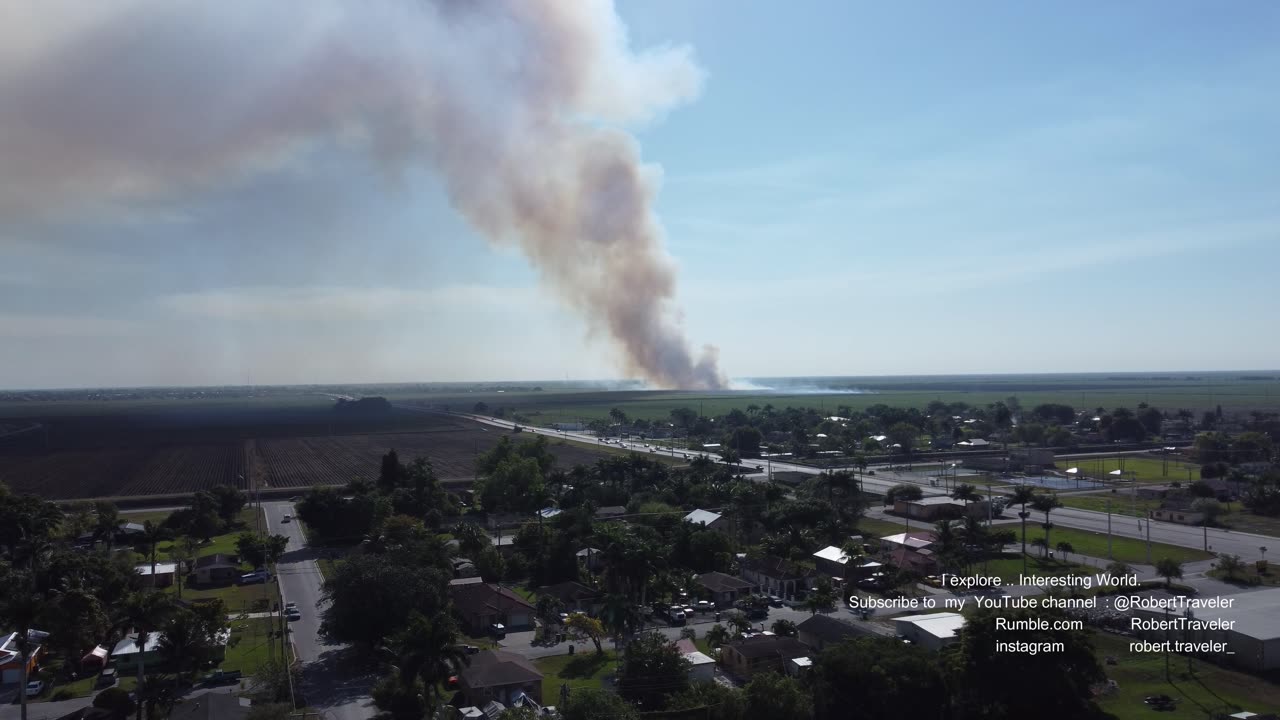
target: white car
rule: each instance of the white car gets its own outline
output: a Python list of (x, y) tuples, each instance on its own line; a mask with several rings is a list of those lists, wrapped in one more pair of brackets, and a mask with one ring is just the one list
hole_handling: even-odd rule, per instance
[(26, 689), (26, 697), (35, 697), (41, 694), (44, 688), (44, 682), (37, 680), (28, 682)]
[(287, 513), (283, 515), (282, 520), (283, 523), (287, 523), (291, 522), (292, 518), (291, 514)]

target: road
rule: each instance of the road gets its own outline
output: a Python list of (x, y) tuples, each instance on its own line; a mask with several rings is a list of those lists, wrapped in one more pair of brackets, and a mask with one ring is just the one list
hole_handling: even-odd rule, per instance
[(297, 516), (293, 504), (287, 501), (263, 502), (268, 532), (289, 537), (285, 555), (277, 565), (278, 580), (284, 601), (296, 603), (301, 611), (301, 619), (289, 623), (291, 640), (296, 654), (302, 664), (303, 684), (301, 692), (308, 706), (320, 709), (328, 720), (364, 720), (377, 714), (368, 693), (375, 679), (365, 668), (350, 661), (346, 647), (327, 643), (320, 634), (320, 613), (322, 605), (321, 585), (323, 578), (316, 561), (320, 551), (307, 547), (301, 527), (296, 521), (286, 523), (281, 520), (285, 514)]
[[(1149, 523), (1151, 541), (1204, 550), (1207, 543), (1210, 552), (1236, 554), (1247, 561), (1265, 558), (1264, 547), (1273, 552), (1280, 551), (1280, 538), (1211, 528), (1207, 532), (1202, 528), (1157, 521)], [(599, 438), (585, 433), (558, 431), (521, 425), (523, 432), (569, 439), (585, 443), (656, 455), (696, 457), (698, 452), (662, 450), (638, 441), (617, 441), (601, 443)], [(1108, 524), (1107, 513), (1069, 508), (1061, 508), (1052, 512), (1052, 521), (1059, 526), (1106, 533)], [(939, 490), (929, 486), (917, 475), (901, 474), (878, 467), (875, 475), (861, 478), (866, 490), (880, 493), (897, 484), (910, 483), (921, 485), (926, 496), (944, 494)], [(1127, 516), (1111, 515), (1111, 532), (1116, 536), (1147, 540), (1147, 521)], [(751, 465), (762, 465), (775, 472), (784, 471), (818, 475), (822, 470), (781, 460), (750, 460)], [(511, 430), (516, 423), (477, 415), (453, 413), (495, 427)], [(1117, 496), (1117, 503), (1123, 503), (1125, 498)], [(430, 413), (420, 408), (408, 408)]]

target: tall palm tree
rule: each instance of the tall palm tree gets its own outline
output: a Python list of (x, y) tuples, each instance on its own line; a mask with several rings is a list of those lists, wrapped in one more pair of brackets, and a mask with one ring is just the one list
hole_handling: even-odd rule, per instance
[(146, 520), (143, 525), (143, 531), (142, 538), (143, 542), (148, 548), (148, 555), (150, 560), (151, 572), (151, 586), (154, 590), (156, 583), (155, 577), (157, 546), (158, 542), (164, 539), (166, 534), (165, 529), (151, 520)]
[(435, 706), (435, 697), (444, 681), (470, 663), (469, 657), (461, 646), (457, 644), (457, 629), (451, 617), (442, 612), (429, 620), (416, 611), (410, 616), (407, 626), (388, 641), (383, 652), (395, 658), (401, 684), (405, 687), (411, 687), (416, 677), (422, 680), (430, 708)]
[(114, 547), (115, 536), (123, 522), (115, 505), (106, 501), (98, 501), (95, 506), (96, 518), (94, 528), (95, 540), (105, 540), (109, 549)]
[(166, 657), (172, 661), (177, 671), (175, 681), (183, 674), (184, 668), (198, 650), (207, 643), (208, 638), (202, 637), (203, 629), (193, 614), (189, 612), (180, 611), (172, 614), (163, 624), (163, 636), (160, 642), (160, 648)]
[[(160, 626), (174, 610), (174, 604), (168, 596), (159, 591), (144, 591), (130, 594), (119, 609), (116, 625), (118, 629), (136, 632), (135, 641), (138, 649), (137, 686), (140, 692), (145, 686), (145, 653), (146, 643), (150, 633)], [(137, 720), (141, 720), (143, 703), (138, 701)]]
[(27, 698), (25, 690), (28, 680), (28, 668), (32, 646), (30, 635), (33, 626), (37, 621), (44, 606), (42, 598), (37, 594), (33, 576), (27, 571), (11, 574), (6, 584), (6, 591), (0, 599), (0, 622), (11, 628), (15, 634), (14, 643), (18, 652), (21, 665), (19, 678), (20, 684), (19, 698), (21, 707), (21, 720), (27, 720)]
[(963, 501), (967, 510), (967, 505), (971, 502), (982, 499), (981, 495), (977, 493), (976, 489), (973, 485), (967, 484), (959, 484), (951, 494), (951, 498)]
[(1051, 511), (1062, 506), (1061, 502), (1055, 494), (1038, 494), (1030, 503), (1031, 506), (1034, 510), (1045, 513), (1045, 521), (1043, 526), (1045, 530), (1045, 544), (1046, 554), (1050, 542), (1050, 533), (1052, 528), (1052, 524), (1049, 519)]
[(1019, 485), (1014, 490), (1010, 497), (1010, 504), (1017, 504), (1021, 506), (1021, 511), (1018, 516), (1022, 519), (1022, 555), (1026, 556), (1026, 534), (1025, 530), (1026, 526), (1025, 522), (1027, 515), (1027, 504), (1034, 500), (1036, 493), (1032, 487), (1025, 485)]

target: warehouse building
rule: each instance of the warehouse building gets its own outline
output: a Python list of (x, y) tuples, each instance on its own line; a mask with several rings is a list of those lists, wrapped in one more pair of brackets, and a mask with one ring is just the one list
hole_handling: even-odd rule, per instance
[[(1196, 608), (1186, 611), (1174, 603), (1169, 611), (1150, 609), (1134, 609), (1134, 618), (1160, 621), (1176, 618), (1206, 622), (1219, 621), (1217, 625), (1231, 627), (1227, 629), (1194, 630), (1185, 628), (1168, 630), (1162, 629), (1151, 630), (1137, 629), (1138, 635), (1151, 642), (1176, 641), (1197, 643), (1206, 642), (1225, 643), (1225, 650), (1220, 659), (1227, 663), (1254, 670), (1280, 670), (1280, 588), (1225, 596), (1230, 602), (1228, 608)], [(1152, 603), (1168, 600), (1177, 603), (1180, 599), (1162, 592), (1145, 596)]]
[(905, 616), (894, 618), (896, 631), (899, 636), (929, 650), (938, 651), (957, 640), (960, 631), (965, 623), (965, 618), (958, 613), (940, 612), (928, 614)]

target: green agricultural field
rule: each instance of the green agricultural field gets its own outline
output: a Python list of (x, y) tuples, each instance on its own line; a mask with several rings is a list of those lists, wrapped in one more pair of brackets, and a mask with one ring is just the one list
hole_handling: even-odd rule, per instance
[[(1164, 655), (1156, 653), (1131, 653), (1128, 644), (1134, 639), (1096, 632), (1093, 637), (1096, 653), (1109, 679), (1116, 681), (1117, 690), (1099, 697), (1099, 706), (1119, 720), (1149, 720), (1153, 718), (1188, 719), (1203, 720), (1244, 710), (1264, 712), (1280, 707), (1280, 687), (1252, 675), (1220, 667), (1194, 659), (1189, 673), (1187, 658), (1171, 654), (1169, 661), (1170, 676), (1166, 680)], [(1166, 694), (1176, 701), (1176, 710), (1158, 713), (1143, 702), (1146, 696)], [(1116, 665), (1105, 665), (1107, 656), (1115, 659)]]
[[(1050, 549), (1054, 549), (1059, 542), (1069, 542), (1073, 548), (1073, 553), (1103, 559), (1107, 558), (1108, 539), (1106, 534), (1055, 526), (1050, 533)], [(1113, 536), (1111, 541), (1114, 559), (1129, 564), (1147, 564), (1147, 546), (1145, 541), (1132, 538)], [(1215, 555), (1200, 550), (1158, 543), (1151, 543), (1151, 565), (1163, 558), (1172, 558), (1182, 563), (1211, 559)], [(1029, 520), (1027, 527), (1028, 553), (1036, 553), (1031, 544), (1035, 539), (1044, 537), (1044, 531), (1037, 522), (1033, 525)], [(1020, 528), (1014, 528), (1019, 537), (1021, 543)]]

